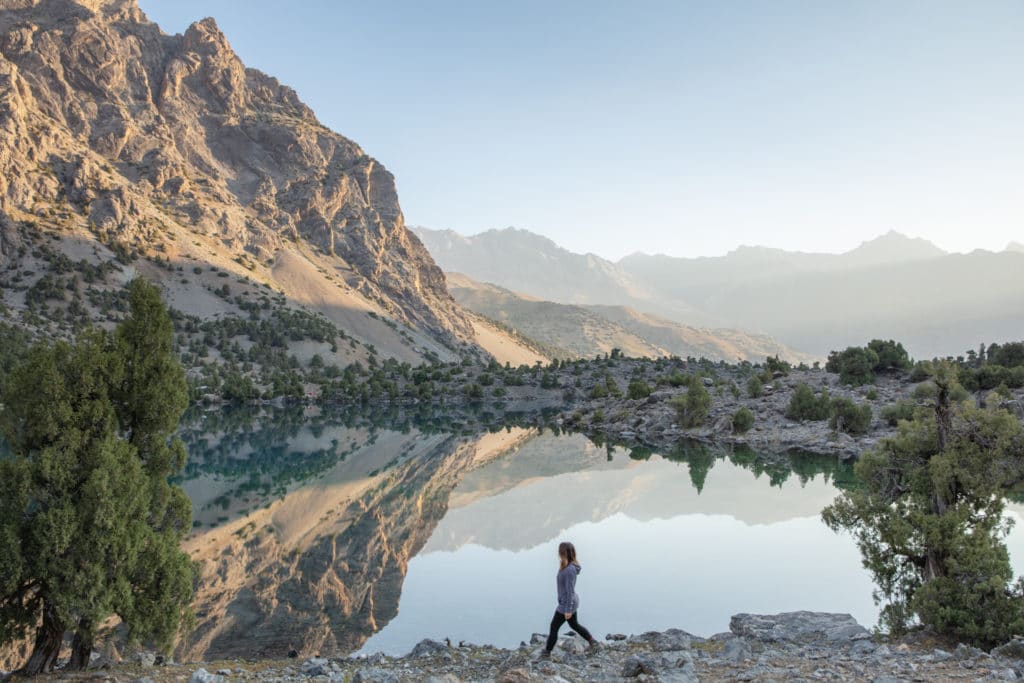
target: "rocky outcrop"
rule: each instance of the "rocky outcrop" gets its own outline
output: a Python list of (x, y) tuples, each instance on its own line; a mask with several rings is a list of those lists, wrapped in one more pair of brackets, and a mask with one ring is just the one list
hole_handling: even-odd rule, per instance
[[(152, 248), (164, 241), (166, 225), (180, 224), (197, 234), (214, 237), (230, 255), (266, 265), (293, 239), (306, 243), (333, 260), (351, 288), (381, 305), (395, 319), (454, 342), (472, 339), (470, 323), (446, 291), (444, 277), (416, 236), (406, 229), (392, 174), (350, 140), (324, 127), (296, 93), (270, 76), (244, 66), (212, 18), (195, 23), (182, 35), (168, 36), (146, 18), (134, 0), (4, 0), (0, 5), (0, 213), (11, 219), (58, 226), (85, 222), (98, 238)], [(10, 258), (9, 230), (0, 226), (0, 258)]]
[[(832, 456), (844, 461), (852, 460), (897, 431), (881, 414), (885, 407), (910, 398), (916, 385), (900, 377), (879, 377), (872, 387), (850, 387), (840, 384), (836, 375), (813, 369), (797, 369), (763, 387), (761, 396), (750, 397), (745, 386), (748, 378), (734, 367), (717, 368), (717, 380), (706, 379), (705, 383), (712, 398), (708, 414), (701, 426), (690, 428), (680, 426), (678, 412), (670, 401), (686, 394), (686, 389), (655, 385), (656, 377), (642, 375), (643, 362), (626, 358), (609, 370), (609, 374), (619, 387), (626, 387), (633, 378), (642, 377), (655, 389), (647, 399), (633, 400), (623, 397), (589, 398), (594, 383), (604, 382), (603, 378), (579, 383), (578, 394), (587, 397), (562, 411), (561, 426), (602, 437), (621, 444), (642, 446), (669, 453), (683, 441), (755, 451), (762, 456), (798, 453)], [(802, 383), (816, 392), (828, 391), (830, 396), (848, 398), (856, 403), (872, 406), (872, 418), (866, 433), (853, 435), (835, 430), (828, 420), (799, 421), (786, 418), (787, 407), (794, 391)], [(754, 416), (753, 428), (744, 433), (735, 432), (731, 419), (740, 408), (747, 408)], [(564, 385), (568, 376), (559, 378)]]
[(0, 214), (0, 268), (17, 258), (17, 253), (22, 242), (17, 227), (7, 216)]
[(738, 636), (747, 637), (766, 642), (786, 641), (793, 642), (830, 642), (860, 640), (870, 637), (870, 633), (849, 614), (838, 614), (801, 611), (774, 615), (737, 614), (730, 619), (730, 630)]

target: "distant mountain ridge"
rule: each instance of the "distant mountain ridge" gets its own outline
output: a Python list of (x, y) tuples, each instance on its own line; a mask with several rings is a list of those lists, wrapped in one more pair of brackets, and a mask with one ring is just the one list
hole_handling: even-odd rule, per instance
[(720, 257), (704, 257), (688, 258), (638, 252), (620, 259), (616, 264), (629, 270), (631, 265), (653, 260), (676, 262), (680, 260), (697, 263), (720, 263), (726, 261), (751, 265), (783, 264), (800, 269), (858, 268), (929, 259), (944, 256), (948, 253), (927, 240), (920, 238), (912, 238), (892, 230), (876, 238), (862, 242), (859, 246), (849, 251), (840, 253), (789, 251), (773, 247), (742, 245)]
[[(593, 254), (577, 254), (564, 249), (548, 238), (525, 230), (510, 228), (489, 231), (473, 237), (466, 237), (449, 230), (435, 231), (413, 226), (412, 231), (429, 242), (428, 250), (445, 254), (449, 267), (444, 267), (446, 271), (467, 273), (471, 268), (479, 271), (485, 266), (490, 276), (486, 281), (505, 282), (515, 279), (522, 274), (520, 267), (527, 262), (534, 264), (527, 273), (531, 281), (510, 288), (529, 294), (543, 291), (545, 296), (567, 303), (623, 303), (627, 300), (642, 299), (649, 295), (644, 286), (610, 262)], [(611, 287), (609, 295), (624, 299), (622, 301), (591, 301), (589, 292), (591, 287)], [(565, 280), (568, 273), (574, 277), (576, 284)]]
[(578, 254), (565, 249), (549, 239), (526, 230), (511, 228), (487, 231), (469, 238), (450, 230), (433, 230), (419, 226), (410, 226), (445, 272), (464, 274), (480, 282), (493, 283), (518, 293), (557, 303), (581, 305), (625, 305), (699, 325), (712, 322), (715, 318), (682, 302), (660, 302), (655, 291), (641, 280), (614, 263), (593, 254)]
[[(842, 254), (801, 253), (763, 247), (741, 247), (721, 257), (686, 258), (634, 253), (614, 263), (593, 255), (581, 256), (522, 230), (493, 230), (471, 237), (458, 236), (457, 248), (449, 231), (433, 231), (416, 227), (415, 231), (441, 267), (526, 294), (561, 303), (623, 305), (696, 327), (731, 328), (769, 335), (784, 344), (821, 357), (833, 349), (879, 337), (901, 339), (917, 357), (956, 354), (979, 343), (1024, 337), (1024, 254), (1011, 248), (997, 253), (980, 250), (967, 254), (947, 253), (930, 242), (891, 231)], [(537, 247), (550, 244), (548, 252), (537, 253)], [(532, 245), (525, 259), (522, 242)]]
[(705, 329), (685, 325), (623, 306), (561, 304), (519, 294), (495, 285), (478, 282), (458, 273), (448, 273), (449, 289), (456, 300), (466, 308), (510, 327), (553, 350), (552, 356), (564, 358), (589, 357), (609, 353), (615, 348), (632, 357), (691, 356), (734, 362), (738, 360), (759, 361), (775, 355), (795, 361), (812, 360), (809, 356), (786, 346), (769, 337), (730, 329)]

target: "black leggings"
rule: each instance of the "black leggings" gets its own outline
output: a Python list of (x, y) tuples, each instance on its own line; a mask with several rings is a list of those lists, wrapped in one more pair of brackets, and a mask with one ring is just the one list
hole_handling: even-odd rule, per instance
[(556, 611), (550, 625), (550, 630), (546, 646), (548, 652), (552, 651), (557, 640), (559, 628), (568, 621), (569, 626), (588, 642), (592, 642), (593, 638), (589, 631), (578, 622), (578, 613), (573, 613), (570, 619), (566, 620), (564, 613)]

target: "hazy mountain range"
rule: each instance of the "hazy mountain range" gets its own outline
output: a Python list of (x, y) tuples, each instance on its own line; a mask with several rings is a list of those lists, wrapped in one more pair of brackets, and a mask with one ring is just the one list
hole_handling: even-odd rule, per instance
[(466, 308), (498, 322), (537, 342), (549, 357), (565, 358), (586, 357), (609, 353), (616, 347), (629, 356), (689, 356), (734, 361), (741, 359), (756, 361), (775, 355), (795, 360), (814, 360), (809, 356), (780, 343), (768, 336), (748, 333), (734, 329), (693, 327), (622, 305), (562, 304), (520, 294), (496, 285), (479, 282), (459, 273), (447, 273), (449, 290), (457, 301)]
[(773, 337), (783, 344), (820, 357), (833, 349), (879, 337), (901, 339), (917, 357), (954, 354), (986, 342), (1024, 337), (1024, 254), (1017, 243), (998, 253), (979, 250), (967, 254), (947, 253), (928, 241), (890, 232), (843, 254), (802, 253), (762, 247), (741, 247), (721, 257), (682, 258), (659, 255), (634, 254), (614, 263), (591, 254), (575, 254), (538, 235), (519, 229), (492, 230), (468, 238), (451, 231), (413, 228), (441, 267), (539, 299), (568, 304), (623, 305), (691, 326), (740, 329)]

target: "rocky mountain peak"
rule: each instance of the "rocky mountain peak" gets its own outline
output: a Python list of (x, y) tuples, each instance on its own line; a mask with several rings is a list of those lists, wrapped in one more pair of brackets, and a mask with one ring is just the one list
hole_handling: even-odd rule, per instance
[[(136, 245), (140, 251), (167, 247), (167, 229), (171, 221), (197, 234), (216, 239), (231, 257), (272, 267), (276, 254), (297, 240), (336, 260), (352, 287), (400, 321), (456, 342), (471, 339), (470, 322), (447, 293), (443, 274), (417, 239), (406, 230), (392, 174), (352, 141), (324, 127), (294, 91), (266, 74), (246, 68), (212, 18), (193, 23), (183, 35), (168, 36), (145, 17), (134, 0), (0, 0), (0, 213), (9, 224), (52, 216), (54, 206), (67, 207), (66, 224), (87, 227), (97, 239)], [(0, 247), (16, 238), (9, 228), (0, 237)]]
[(214, 18), (207, 17), (191, 24), (183, 35), (182, 50), (186, 52), (193, 52), (200, 55), (207, 56), (218, 54), (227, 54), (234, 58), (234, 53), (226, 37), (219, 28)]

